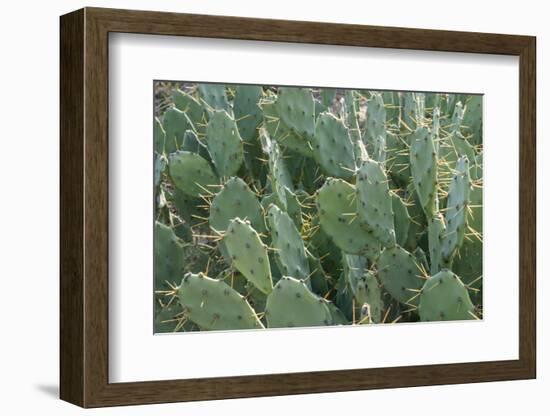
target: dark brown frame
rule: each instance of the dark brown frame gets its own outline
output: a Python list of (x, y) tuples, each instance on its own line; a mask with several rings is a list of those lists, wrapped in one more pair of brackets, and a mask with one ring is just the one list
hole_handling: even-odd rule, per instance
[[(108, 9), (86, 8), (62, 16), (60, 20), (61, 108), (61, 159), (60, 328), (60, 395), (63, 400), (85, 407), (91, 407), (295, 394), (525, 379), (536, 378), (536, 139), (536, 37), (524, 36), (351, 25)], [(108, 374), (108, 38), (109, 32), (143, 33), (147, 34), (272, 41), (511, 55), (519, 56), (520, 74), (520, 143), (520, 175), (519, 356), (518, 360), (331, 371), (128, 383), (109, 383)]]

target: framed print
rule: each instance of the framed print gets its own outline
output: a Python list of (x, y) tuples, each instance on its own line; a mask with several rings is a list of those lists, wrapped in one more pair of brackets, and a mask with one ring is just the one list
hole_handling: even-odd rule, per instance
[(535, 37), (90, 8), (61, 16), (61, 399), (86, 407), (154, 403), (522, 379), (536, 377), (535, 288), (535, 116)]

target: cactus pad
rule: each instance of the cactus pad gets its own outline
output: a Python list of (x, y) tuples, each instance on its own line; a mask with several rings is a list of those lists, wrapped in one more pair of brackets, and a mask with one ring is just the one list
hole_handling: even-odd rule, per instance
[(359, 220), (357, 216), (355, 201), (355, 187), (340, 179), (335, 179), (329, 178), (319, 191), (317, 196), (318, 212), (321, 226), (326, 234), (331, 237), (336, 245), (345, 252), (351, 254), (361, 254), (371, 258), (376, 257), (379, 251), (380, 244), (373, 236), (359, 226)]
[(418, 304), (418, 294), (424, 283), (426, 278), (414, 255), (399, 246), (395, 246), (390, 248), (386, 248), (381, 254), (377, 263), (379, 280), (392, 297), (404, 304), (410, 305), (414, 305)]
[(392, 205), (392, 199), (388, 185), (388, 179), (381, 165), (377, 162), (373, 160), (366, 160), (359, 170), (357, 176), (356, 188), (357, 196), (357, 210), (360, 218), (376, 238), (386, 247), (395, 245), (396, 240), (394, 221), (394, 215)]
[(446, 231), (441, 250), (443, 263), (450, 266), (454, 255), (460, 248), (464, 239), (465, 230), (467, 226), (468, 208), (471, 183), (470, 184), (469, 165), (467, 157), (461, 157), (457, 163), (457, 172), (453, 177), (449, 186), (447, 202), (447, 208), (445, 214)]
[(446, 269), (444, 269), (431, 278), (427, 280), (421, 292), (418, 308), (421, 321), (471, 320), (476, 318), (474, 307), (469, 296), (468, 291), (458, 276)]
[(271, 234), (273, 248), (275, 249), (275, 256), (281, 269), (281, 274), (301, 279), (305, 279), (309, 277), (310, 271), (304, 244), (299, 232), (294, 223), (287, 213), (279, 209), (275, 204), (269, 208), (267, 217)]
[(163, 119), (163, 126), (165, 133), (165, 137), (164, 152), (168, 154), (174, 152), (180, 148), (185, 131), (193, 128), (192, 124), (185, 113), (174, 107), (172, 107), (165, 112)]
[(233, 108), (239, 132), (242, 138), (245, 142), (250, 142), (254, 140), (258, 134), (257, 130), (263, 118), (263, 114), (259, 106), (259, 102), (263, 93), (262, 87), (249, 85), (238, 85), (235, 90), (235, 97), (233, 101)]
[(254, 310), (242, 295), (228, 285), (223, 281), (210, 278), (201, 273), (197, 274), (187, 273), (183, 278), (177, 290), (177, 296), (185, 315), (202, 329), (211, 330), (246, 329), (258, 329), (263, 327)]
[(258, 288), (262, 292), (266, 294), (270, 293), (273, 287), (269, 260), (267, 250), (256, 230), (251, 227), (249, 221), (245, 221), (239, 218), (231, 219), (223, 240), (223, 241), (232, 260), (234, 267), (242, 273), (244, 277)]
[(231, 220), (238, 217), (249, 220), (253, 228), (260, 232), (265, 231), (264, 219), (261, 206), (256, 196), (244, 181), (238, 177), (231, 177), (224, 185), (219, 192), (213, 199), (210, 208), (209, 224), (215, 230), (221, 233), (227, 229)]
[(304, 88), (294, 88), (283, 87), (279, 88), (277, 100), (275, 105), (278, 113), (281, 119), (290, 129), (302, 135), (313, 136), (315, 123), (315, 105), (313, 96), (311, 90)]
[(350, 179), (355, 174), (355, 162), (354, 147), (349, 135), (349, 131), (342, 121), (338, 119), (329, 113), (321, 113), (317, 121), (315, 127), (315, 135), (313, 140), (314, 156), (317, 161), (328, 175), (345, 179)]
[(217, 84), (199, 84), (199, 93), (201, 101), (206, 104), (208, 110), (212, 111), (219, 110), (223, 110), (230, 111), (230, 106), (228, 101), (226, 92), (225, 85)]
[(437, 157), (432, 136), (427, 128), (421, 127), (414, 132), (411, 138), (410, 160), (411, 172), (415, 188), (420, 202), (427, 218), (433, 217), (438, 210), (437, 201)]
[(171, 178), (178, 189), (190, 196), (197, 197), (211, 193), (213, 189), (212, 187), (219, 182), (209, 163), (202, 157), (195, 153), (184, 151), (178, 151), (169, 155), (169, 170)]
[(159, 222), (155, 222), (154, 245), (154, 249), (155, 255), (154, 259), (155, 281), (155, 289), (167, 288), (167, 283), (173, 283), (178, 282), (181, 278), (184, 262), (184, 254), (183, 245), (176, 236), (171, 228)]
[(396, 240), (397, 244), (404, 246), (407, 240), (410, 226), (412, 221), (405, 203), (399, 195), (393, 192), (391, 193), (392, 203), (392, 208), (394, 216), (394, 224), (395, 228)]
[(211, 114), (206, 130), (206, 142), (213, 162), (220, 177), (227, 177), (234, 176), (239, 169), (243, 161), (243, 143), (238, 130), (235, 120), (231, 118), (226, 111), (217, 111)]
[(322, 298), (312, 293), (304, 282), (285, 275), (275, 286), (267, 298), (266, 308), (265, 312), (269, 329), (270, 328), (324, 326), (332, 324), (332, 316), (326, 301)]

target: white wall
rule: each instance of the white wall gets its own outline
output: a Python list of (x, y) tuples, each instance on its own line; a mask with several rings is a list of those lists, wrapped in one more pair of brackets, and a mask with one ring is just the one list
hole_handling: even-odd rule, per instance
[(323, 415), (355, 412), (416, 415), (509, 414), (522, 414), (550, 408), (547, 395), (550, 388), (550, 365), (543, 350), (548, 340), (548, 328), (542, 333), (544, 320), (543, 301), (550, 301), (550, 296), (543, 282), (543, 244), (549, 231), (548, 221), (543, 223), (542, 212), (549, 209), (548, 201), (543, 201), (543, 182), (549, 171), (542, 166), (550, 154), (550, 146), (542, 141), (543, 101), (550, 99), (550, 85), (543, 75), (550, 70), (542, 66), (550, 54), (550, 28), (544, 2), (532, 0), (517, 2), (486, 2), (466, 0), (459, 2), (394, 0), (390, 2), (363, 2), (344, 0), (332, 2), (284, 0), (273, 2), (234, 0), (222, 3), (214, 0), (174, 1), (80, 1), (58, 0), (35, 2), (20, 0), (3, 3), (0, 18), (0, 82), (1, 174), (0, 235), (2, 248), (0, 258), (2, 295), (0, 302), (0, 408), (4, 414), (27, 414), (34, 410), (44, 414), (66, 415), (81, 412), (78, 408), (57, 400), (58, 370), (58, 77), (58, 16), (81, 6), (98, 6), (320, 21), (537, 35), (538, 39), (538, 132), (539, 196), (538, 259), (539, 353), (538, 380), (331, 394), (312, 395), (151, 406), (88, 411), (87, 414), (180, 414), (209, 415), (221, 413), (275, 415), (305, 412)]

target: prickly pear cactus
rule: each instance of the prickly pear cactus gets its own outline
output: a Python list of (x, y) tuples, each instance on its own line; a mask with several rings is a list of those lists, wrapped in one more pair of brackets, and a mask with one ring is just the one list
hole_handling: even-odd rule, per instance
[(437, 187), (437, 156), (433, 139), (428, 129), (424, 127), (420, 127), (413, 133), (411, 138), (410, 159), (411, 172), (415, 188), (419, 199), (427, 218), (433, 217), (438, 210)]
[(459, 278), (449, 270), (445, 269), (434, 276), (427, 280), (421, 291), (418, 309), (420, 320), (427, 321), (460, 320), (468, 320), (477, 318), (474, 312), (475, 308), (470, 299), (467, 289)]
[(223, 281), (210, 278), (200, 273), (196, 274), (188, 273), (183, 278), (176, 292), (177, 297), (183, 308), (184, 314), (202, 328), (211, 330), (246, 329), (264, 328), (259, 320), (256, 313), (243, 296), (233, 289)]
[(275, 251), (275, 255), (283, 275), (292, 275), (299, 279), (308, 279), (310, 274), (309, 263), (307, 259), (305, 245), (294, 223), (288, 214), (280, 209), (275, 204), (269, 208), (267, 216), (272, 240), (272, 245)]
[(319, 191), (317, 197), (318, 213), (322, 229), (334, 242), (342, 251), (351, 254), (365, 255), (371, 258), (376, 257), (380, 250), (380, 244), (373, 234), (360, 225), (355, 203), (356, 193), (355, 187), (340, 179), (329, 178)]
[(156, 81), (153, 124), (154, 242), (155, 332), (176, 332), (379, 324), (383, 323), (482, 319), (483, 199), (483, 96), (457, 94), (218, 84)]
[(373, 160), (366, 160), (357, 173), (357, 209), (360, 217), (372, 233), (384, 246), (390, 247), (396, 244), (396, 236), (394, 224), (394, 217), (392, 199), (388, 184), (389, 180), (381, 164)]
[(428, 277), (413, 254), (398, 246), (384, 249), (378, 261), (378, 274), (381, 282), (393, 298), (406, 305), (416, 305), (418, 302), (418, 295), (425, 281)]
[(250, 188), (240, 177), (233, 177), (228, 180), (214, 197), (210, 205), (209, 223), (211, 228), (217, 232), (222, 233), (226, 231), (230, 223), (234, 218), (241, 217), (249, 221), (254, 229), (262, 233), (265, 230), (264, 217), (263, 211), (255, 193)]
[(226, 111), (216, 111), (211, 114), (206, 130), (206, 142), (215, 167), (220, 177), (229, 177), (235, 175), (238, 171), (243, 161), (243, 143), (236, 123)]
[(262, 292), (266, 294), (270, 293), (272, 289), (272, 278), (267, 250), (256, 230), (250, 226), (249, 221), (244, 221), (239, 218), (234, 218), (230, 222), (223, 239), (235, 268)]
[(217, 185), (218, 180), (209, 163), (203, 158), (199, 154), (185, 151), (178, 151), (169, 155), (169, 166), (170, 176), (175, 186), (183, 192), (192, 197), (199, 197), (202, 195), (212, 194), (213, 186)]
[(315, 128), (315, 133), (313, 146), (315, 159), (323, 169), (329, 176), (337, 177), (350, 180), (355, 174), (355, 159), (353, 145), (347, 128), (343, 122), (330, 113), (323, 113), (319, 115)]
[(267, 298), (266, 308), (265, 312), (269, 328), (294, 327), (324, 326), (332, 324), (332, 315), (327, 305), (327, 301), (311, 292), (303, 281), (285, 275), (277, 284)]

